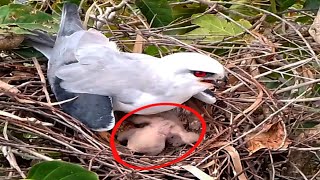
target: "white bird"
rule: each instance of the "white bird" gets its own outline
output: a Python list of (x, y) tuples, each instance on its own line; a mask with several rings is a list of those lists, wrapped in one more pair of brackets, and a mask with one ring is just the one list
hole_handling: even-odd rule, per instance
[[(199, 53), (189, 52), (176, 53), (159, 58), (153, 57), (148, 55), (133, 53), (121, 52), (117, 49), (116, 45), (101, 33), (92, 29), (87, 31), (82, 28), (76, 5), (69, 4), (65, 4), (63, 10), (62, 18), (59, 32), (54, 46), (49, 50), (43, 47), (33, 46), (49, 58), (48, 77), (54, 91), (56, 89), (63, 90), (68, 93), (74, 93), (77, 95), (96, 95), (99, 97), (111, 97), (108, 101), (114, 111), (119, 111), (128, 112), (143, 106), (155, 103), (166, 102), (170, 102), (182, 104), (192, 97), (197, 98), (207, 103), (215, 103), (215, 97), (207, 91), (214, 86), (211, 82), (225, 80), (226, 74), (223, 65), (216, 60), (208, 56)], [(170, 110), (175, 106), (157, 106), (140, 111), (136, 114), (154, 114)], [(99, 130), (105, 130), (112, 129), (115, 123), (112, 110), (111, 108), (109, 119), (104, 121), (108, 126), (92, 129)], [(85, 121), (90, 128), (96, 119), (91, 119), (92, 122)]]

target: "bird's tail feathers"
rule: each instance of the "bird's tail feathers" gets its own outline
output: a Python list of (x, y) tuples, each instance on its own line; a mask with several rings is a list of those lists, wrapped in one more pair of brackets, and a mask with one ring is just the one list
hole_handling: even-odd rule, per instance
[(78, 7), (76, 4), (70, 3), (65, 3), (63, 7), (61, 18), (60, 26), (58, 34), (58, 37), (63, 36), (68, 36), (74, 33), (75, 32), (82, 30), (84, 30), (78, 11)]
[(26, 41), (29, 43), (38, 43), (45, 46), (53, 48), (54, 44), (55, 44), (56, 36), (52, 35), (49, 35), (49, 34), (39, 30), (35, 30), (31, 31), (34, 34), (30, 35), (26, 35)]
[(44, 54), (48, 59), (50, 55), (53, 47), (55, 43), (56, 37), (57, 36), (49, 35), (48, 33), (40, 31), (41, 30), (32, 30), (34, 31), (30, 31), (34, 34), (26, 35), (25, 38), (24, 42), (28, 45), (32, 46), (33, 47), (37, 50), (41, 52), (43, 54)]

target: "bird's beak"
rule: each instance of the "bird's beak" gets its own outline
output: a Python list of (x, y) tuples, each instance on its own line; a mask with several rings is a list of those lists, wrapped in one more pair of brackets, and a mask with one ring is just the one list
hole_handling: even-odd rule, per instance
[(227, 82), (228, 84), (228, 80), (227, 76), (225, 76), (221, 79), (219, 79), (215, 81), (213, 81), (213, 84), (218, 88), (220, 88), (226, 86)]
[(210, 88), (214, 87), (219, 88), (223, 87), (227, 84), (228, 80), (228, 79), (226, 76), (220, 79), (217, 79), (213, 77), (209, 77), (199, 78), (199, 81), (203, 84), (204, 84)]

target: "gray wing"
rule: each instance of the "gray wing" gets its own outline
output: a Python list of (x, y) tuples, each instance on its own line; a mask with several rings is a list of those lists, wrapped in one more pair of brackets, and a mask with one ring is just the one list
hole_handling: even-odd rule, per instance
[[(86, 32), (83, 27), (78, 13), (78, 6), (74, 4), (69, 3), (65, 3), (63, 9), (60, 27), (54, 47), (53, 51), (51, 53), (49, 64), (52, 66), (49, 69), (48, 78), (51, 74), (51, 80), (52, 78), (51, 84), (56, 97), (60, 101), (72, 98), (77, 97), (75, 100), (65, 103), (61, 105), (64, 111), (74, 117), (78, 119), (87, 126), (92, 129), (96, 131), (105, 131), (109, 130), (113, 128), (115, 124), (115, 118), (113, 112), (113, 107), (111, 98), (107, 96), (103, 96), (92, 94), (85, 94), (71, 93), (67, 91), (60, 87), (61, 80), (57, 78), (54, 74), (56, 69), (63, 66), (67, 63), (75, 62), (73, 51), (78, 43), (77, 38), (90, 38), (90, 36), (82, 36)], [(101, 41), (97, 40), (100, 43), (108, 43), (105, 41)]]
[[(32, 31), (34, 35), (27, 35), (26, 41), (36, 49), (45, 55), (49, 60), (48, 78), (53, 92), (58, 101), (62, 101), (77, 97), (76, 99), (62, 104), (61, 106), (64, 112), (79, 120), (84, 124), (93, 130), (98, 131), (104, 131), (112, 129), (115, 124), (115, 120), (113, 112), (113, 107), (111, 98), (107, 96), (103, 96), (92, 94), (85, 94), (71, 93), (60, 87), (61, 80), (54, 75), (56, 69), (75, 60), (73, 54), (73, 50), (76, 44), (78, 43), (77, 38), (82, 36), (83, 32), (85, 32), (82, 26), (78, 12), (78, 8), (75, 4), (65, 3), (62, 14), (60, 28), (58, 36), (52, 36), (39, 30)], [(104, 40), (99, 43), (106, 43)], [(87, 36), (85, 37), (89, 38), (91, 37)]]
[[(62, 66), (56, 71), (55, 75), (61, 79), (62, 79), (61, 86), (70, 92), (79, 93), (85, 93), (111, 96), (116, 95), (126, 94), (126, 96), (136, 97), (143, 92), (161, 93), (165, 93), (167, 84), (168, 82), (156, 73), (161, 65), (160, 61), (155, 61), (157, 58), (147, 55), (120, 52), (115, 50), (105, 43), (97, 43), (97, 39), (102, 38), (106, 38), (103, 35), (85, 32), (79, 41), (74, 53), (75, 57), (78, 62)], [(158, 86), (153, 86), (150, 84), (155, 84)]]

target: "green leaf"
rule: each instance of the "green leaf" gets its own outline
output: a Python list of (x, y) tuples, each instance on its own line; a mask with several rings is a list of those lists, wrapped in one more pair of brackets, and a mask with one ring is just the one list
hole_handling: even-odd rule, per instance
[(307, 24), (312, 24), (313, 20), (313, 18), (309, 16), (302, 16), (297, 18), (296, 17), (295, 22), (297, 22)]
[(148, 54), (148, 55), (160, 57), (160, 51), (163, 55), (164, 54), (168, 53), (168, 49), (164, 48), (166, 47), (161, 46), (149, 45), (151, 46), (147, 46), (144, 50), (144, 53)]
[[(79, 172), (81, 173), (72, 174), (63, 178), (59, 179), (62, 180), (98, 180), (98, 178), (96, 174), (92, 173), (88, 174), (90, 173), (84, 172)], [(50, 180), (52, 179), (47, 179), (46, 177), (46, 180)]]
[(278, 6), (277, 10), (281, 12), (282, 11), (288, 10), (287, 9), (296, 3), (296, 0), (276, 0), (276, 2)]
[[(197, 25), (200, 26), (200, 27), (188, 33), (185, 34), (188, 35), (198, 35), (198, 38), (203, 37), (207, 40), (217, 41), (221, 40), (226, 37), (233, 36), (235, 36), (245, 31), (243, 28), (232, 22), (229, 22), (225, 19), (212, 14), (208, 14), (200, 17), (196, 16), (198, 15), (193, 15), (192, 17), (197, 19), (192, 20), (192, 23)], [(248, 29), (252, 26), (249, 21), (241, 19), (240, 20), (236, 22), (243, 26), (243, 27)]]
[(317, 13), (318, 10), (320, 5), (320, 0), (306, 0), (303, 6), (304, 9), (311, 10), (315, 13)]
[(5, 25), (1, 25), (0, 23), (0, 34), (4, 35), (9, 33), (20, 34), (32, 34), (32, 33), (26, 30), (22, 29), (18, 27), (12, 27)]
[(28, 174), (27, 179), (38, 180), (98, 180), (98, 176), (94, 173), (89, 171), (78, 165), (61, 161), (45, 161), (47, 162), (42, 162), (37, 164), (32, 167)]
[(173, 20), (172, 10), (167, 0), (136, 0), (135, 3), (138, 8), (139, 8), (143, 15), (147, 18), (147, 22), (152, 25), (150, 26), (152, 27), (162, 27), (167, 25), (171, 23)]
[(12, 1), (8, 0), (1, 0), (0, 2), (0, 6), (6, 5), (10, 3)]
[(201, 13), (205, 11), (207, 7), (208, 6), (198, 3), (200, 4), (188, 4), (184, 5), (180, 4), (174, 5), (172, 8), (172, 14), (174, 19), (183, 18), (188, 18), (192, 16), (194, 14)]
[(187, 35), (189, 39), (199, 40), (203, 39), (211, 42), (215, 42), (223, 40), (224, 36), (223, 35), (219, 36), (216, 34), (209, 32), (211, 31), (205, 28), (199, 27), (201, 28), (197, 28), (185, 34), (186, 35)]
[(191, 17), (197, 19), (195, 19), (191, 21), (192, 23), (197, 25), (210, 31), (211, 32), (216, 32), (218, 36), (219, 35), (230, 35), (229, 29), (226, 29), (227, 25), (227, 20), (223, 19), (211, 14), (207, 14), (197, 18), (196, 17), (198, 16), (194, 15)]
[[(244, 5), (238, 4), (234, 4), (228, 9), (235, 11), (244, 15), (251, 16), (256, 16), (260, 14), (260, 12), (254, 9), (248, 7)], [(242, 17), (233, 14), (229, 14), (229, 18), (230, 17), (234, 19), (239, 19)]]
[(40, 11), (34, 10), (32, 7), (20, 4), (10, 4), (0, 7), (0, 33), (4, 34), (5, 33), (25, 34), (29, 34), (31, 33), (27, 31), (29, 30), (33, 30), (38, 29), (43, 30), (49, 33), (53, 33), (57, 32), (58, 28), (58, 20), (55, 19), (51, 16), (50, 15)]
[[(19, 48), (17, 49), (13, 49), (13, 52), (25, 58), (29, 58), (34, 57), (38, 58), (43, 57), (43, 54), (39, 52), (32, 48)], [(27, 138), (26, 136), (25, 138)]]

